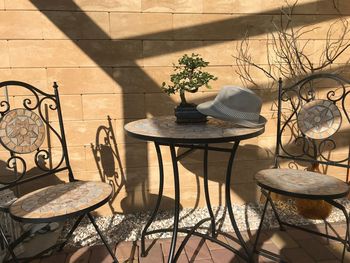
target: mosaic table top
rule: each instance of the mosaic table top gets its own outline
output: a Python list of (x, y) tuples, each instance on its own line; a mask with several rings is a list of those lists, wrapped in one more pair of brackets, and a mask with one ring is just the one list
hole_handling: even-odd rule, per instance
[(324, 139), (329, 137), (335, 133), (340, 128), (341, 122), (341, 114), (339, 110), (335, 104), (330, 101), (326, 100), (314, 100), (309, 102), (302, 107), (299, 113), (297, 122), (300, 130), (308, 137), (314, 139)]
[(64, 216), (90, 208), (108, 199), (112, 193), (112, 189), (110, 185), (102, 182), (82, 181), (78, 181), (76, 182), (54, 185), (37, 190), (22, 197), (15, 201), (10, 208), (11, 215), (20, 220), (25, 221), (29, 221), (37, 219), (50, 219)]
[(138, 120), (125, 125), (125, 129), (128, 134), (134, 137), (141, 139), (154, 141), (175, 142), (193, 142), (202, 143), (226, 142), (251, 138), (259, 135), (264, 132), (264, 127), (260, 128), (249, 128), (241, 127), (231, 122), (211, 118), (210, 117), (206, 123), (180, 124), (175, 122), (175, 116), (164, 116), (162, 117), (157, 117)]
[(3, 146), (9, 150), (18, 153), (29, 153), (34, 151), (40, 147), (44, 140), (45, 136), (45, 127), (40, 117), (35, 113), (26, 109), (18, 108), (10, 111), (1, 119), (0, 124), (0, 141)]
[(342, 181), (334, 177), (318, 173), (308, 171), (289, 169), (266, 169), (259, 172), (254, 176), (261, 187), (284, 194), (289, 194), (298, 197), (308, 197), (317, 199), (317, 197), (324, 198), (337, 198), (345, 196), (349, 191), (349, 185)]

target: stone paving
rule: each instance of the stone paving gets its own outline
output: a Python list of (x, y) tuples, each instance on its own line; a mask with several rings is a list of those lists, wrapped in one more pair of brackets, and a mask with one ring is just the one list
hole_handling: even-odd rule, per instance
[[(286, 232), (276, 229), (263, 231), (261, 237), (259, 244), (259, 248), (268, 250), (288, 262), (297, 263), (333, 263), (340, 262), (343, 247), (340, 242), (333, 241), (301, 231), (295, 229), (287, 228)], [(183, 263), (191, 262), (202, 263), (239, 263), (244, 261), (230, 251), (212, 242), (196, 237), (191, 237), (185, 248), (182, 252), (178, 262)], [(147, 240), (146, 245), (151, 247), (146, 258), (140, 256), (139, 242), (121, 242), (113, 246), (119, 262), (158, 263), (166, 262), (170, 244), (170, 239), (160, 239), (156, 240)], [(77, 249), (70, 249), (49, 257), (39, 259), (34, 263), (55, 263), (70, 262), (89, 263), (111, 262), (111, 258), (108, 254), (104, 246), (99, 245), (97, 246), (85, 247)], [(328, 227), (326, 230), (325, 225), (309, 225), (308, 228), (324, 233), (330, 233), (334, 232)], [(346, 229), (343, 223), (333, 224), (335, 232), (339, 235), (344, 236)], [(243, 235), (250, 245), (255, 238), (255, 231), (244, 231)], [(239, 249), (237, 244), (220, 234), (219, 239)], [(270, 260), (261, 256), (256, 256), (256, 262), (273, 262)], [(350, 252), (346, 252), (345, 262), (350, 262)]]

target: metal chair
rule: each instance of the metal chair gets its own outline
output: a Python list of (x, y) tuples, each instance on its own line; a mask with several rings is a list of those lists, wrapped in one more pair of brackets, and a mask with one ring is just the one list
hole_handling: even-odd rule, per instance
[[(63, 241), (49, 248), (30, 258), (18, 258), (13, 249), (26, 238), (26, 232), (16, 240), (11, 242), (7, 239), (4, 227), (0, 225), (0, 234), (9, 252), (7, 259), (16, 262), (23, 261), (30, 261), (34, 258), (39, 257), (51, 251), (62, 250), (83, 218), (87, 216), (92, 224), (115, 262), (117, 262), (116, 257), (103, 236), (90, 212), (108, 202), (112, 195), (112, 189), (110, 185), (102, 182), (80, 181), (75, 179), (70, 165), (57, 84), (54, 81), (53, 94), (46, 93), (27, 83), (16, 81), (6, 81), (0, 83), (0, 89), (5, 95), (0, 102), (0, 140), (1, 144), (8, 154), (5, 160), (7, 168), (2, 169), (0, 179), (0, 191), (11, 188), (20, 191), (25, 186), (35, 186), (50, 178), (66, 175), (69, 182), (47, 186), (25, 194), (12, 202), (2, 209), (10, 214), (13, 219), (20, 222), (37, 224), (63, 221), (69, 219), (77, 219)], [(9, 97), (8, 93), (15, 92), (16, 97)]]
[[(348, 180), (350, 164), (350, 145), (349, 140), (344, 146), (344, 138), (349, 138), (350, 110), (349, 81), (337, 75), (326, 73), (310, 75), (287, 88), (283, 88), (281, 78), (279, 82), (277, 128), (277, 140), (275, 154), (275, 163), (273, 169), (266, 169), (258, 172), (255, 176), (257, 183), (261, 188), (261, 192), (266, 198), (261, 220), (252, 252), (264, 254), (264, 250), (258, 251), (256, 249), (268, 204), (270, 204), (278, 222), (281, 230), (285, 230), (284, 225), (309, 232), (324, 237), (342, 242), (344, 246), (342, 257), (344, 261), (345, 249), (350, 247), (349, 232), (349, 216), (343, 205), (335, 200), (339, 198), (347, 197), (349, 190)], [(294, 198), (301, 198), (311, 200), (321, 200), (342, 211), (345, 217), (347, 230), (344, 239), (339, 236), (321, 233), (302, 227), (281, 220), (271, 197), (271, 192)], [(344, 168), (344, 181), (326, 174), (333, 167)], [(313, 171), (304, 167), (322, 167), (323, 171)], [(282, 169), (281, 166), (287, 166), (288, 169)]]

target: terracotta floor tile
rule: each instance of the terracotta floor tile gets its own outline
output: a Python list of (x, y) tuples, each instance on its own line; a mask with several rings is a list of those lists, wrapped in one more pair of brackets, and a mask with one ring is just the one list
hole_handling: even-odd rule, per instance
[[(341, 259), (343, 251), (343, 244), (342, 244), (339, 242), (330, 242), (329, 246), (328, 247), (329, 249), (337, 259)], [(350, 262), (350, 252), (345, 251), (345, 257), (344, 261), (346, 262)]]
[(277, 255), (280, 255), (281, 253), (281, 249), (274, 244), (275, 243), (267, 242), (269, 243), (264, 243), (259, 245), (258, 248), (259, 249), (263, 249), (268, 251)]
[[(171, 241), (171, 239), (165, 239), (167, 240), (162, 240), (161, 243), (162, 250), (165, 257), (168, 257), (170, 249)], [(184, 238), (183, 237), (179, 237), (177, 240), (175, 250), (175, 254), (181, 244), (181, 242), (182, 242)], [(181, 252), (181, 254), (185, 254), (185, 250), (183, 249)]]
[(336, 258), (332, 253), (331, 251), (327, 246), (323, 245), (318, 241), (314, 239), (310, 239), (305, 242), (300, 242), (301, 246), (313, 259), (318, 260), (316, 261), (323, 260), (336, 259)]
[[(164, 262), (163, 258), (163, 254), (160, 242), (159, 241), (159, 240), (155, 242), (152, 240), (146, 240), (146, 249), (150, 246), (151, 246), (146, 257), (141, 257), (141, 249), (139, 249), (138, 253), (139, 257), (139, 262), (142, 263), (160, 263)], [(140, 243), (138, 241), (138, 245), (140, 248)]]
[(89, 261), (90, 256), (91, 252), (91, 247), (84, 247), (68, 254), (65, 262), (68, 263), (88, 263)]
[[(340, 237), (344, 238), (345, 236), (346, 231), (346, 227), (345, 224), (336, 224), (332, 226), (334, 229), (337, 235), (338, 234)], [(330, 232), (332, 234), (334, 233), (331, 229)]]
[[(271, 242), (266, 242), (268, 243), (261, 244), (257, 247), (261, 254), (258, 256), (259, 255), (255, 255), (257, 262), (267, 263), (279, 261), (280, 259), (284, 259), (286, 258), (282, 255), (281, 254), (281, 249), (278, 248), (275, 244)], [(272, 260), (267, 256), (269, 255), (271, 256), (272, 253), (276, 260)], [(265, 252), (265, 253), (261, 250), (263, 249)], [(267, 255), (265, 254), (266, 252), (267, 254)]]
[[(181, 253), (183, 254), (180, 254), (179, 259), (178, 257), (177, 263), (189, 263), (189, 261), (185, 253)], [(164, 255), (164, 261), (165, 263), (168, 262), (168, 256), (166, 255)]]
[[(214, 242), (207, 240), (206, 239), (206, 243), (207, 245), (209, 250), (221, 249), (224, 248), (220, 245)], [(218, 235), (217, 239), (227, 244), (227, 242), (226, 238), (222, 235)]]
[[(88, 262), (92, 262), (109, 263), (113, 261), (113, 260), (112, 256), (109, 253), (107, 249), (104, 245), (97, 245), (99, 246), (94, 246), (91, 250), (90, 261)], [(114, 246), (110, 245), (114, 252), (115, 250), (114, 251), (115, 244)]]
[(123, 262), (124, 261), (133, 259), (137, 258), (138, 254), (138, 248), (136, 243), (132, 242), (121, 242), (117, 244), (116, 243), (115, 253), (117, 256), (117, 258), (118, 260)]
[(311, 258), (302, 248), (287, 248), (283, 250), (283, 254), (284, 254), (288, 262), (293, 263), (312, 263), (317, 262)]
[(338, 260), (324, 260), (320, 261), (317, 261), (317, 263), (339, 263), (342, 261)]
[(294, 248), (299, 247), (299, 244), (289, 235), (287, 231), (277, 231), (272, 235), (271, 240), (277, 247), (281, 249), (284, 248)]
[(216, 249), (218, 250), (214, 250), (210, 251), (212, 259), (213, 259), (214, 263), (236, 263), (240, 262), (239, 257), (240, 256), (238, 256), (232, 252), (226, 249)]
[(60, 263), (65, 262), (67, 255), (66, 253), (59, 253), (55, 254), (49, 257), (45, 257), (41, 259), (40, 263)]
[[(242, 250), (243, 252), (243, 250), (242, 246), (238, 243), (238, 241), (237, 237), (234, 237), (233, 240), (230, 238), (226, 237), (227, 244), (228, 244), (232, 247), (238, 250)], [(251, 243), (247, 243), (247, 246), (251, 245), (249, 244)]]
[(195, 260), (207, 259), (211, 259), (210, 253), (205, 241), (206, 240), (196, 237), (191, 237), (189, 241), (187, 243), (185, 247), (185, 251), (190, 262), (194, 261)]
[(297, 241), (302, 240), (311, 239), (315, 237), (315, 235), (308, 233), (308, 232), (296, 229), (288, 228), (287, 231), (290, 236), (295, 240)]
[[(272, 243), (272, 240), (271, 239), (273, 235), (273, 233), (269, 233), (262, 231), (260, 234), (258, 242), (258, 244), (267, 243)], [(254, 234), (250, 236), (249, 241), (250, 244), (253, 245), (254, 245), (254, 244), (256, 237), (256, 233), (254, 233)]]
[(274, 262), (274, 263), (277, 261), (273, 260), (272, 260), (262, 256), (259, 256), (257, 260), (257, 262), (262, 263), (270, 263)]
[(325, 224), (321, 224), (317, 225), (309, 225), (305, 226), (305, 228), (321, 233), (327, 233), (327, 229)]
[[(293, 229), (288, 228), (286, 232), (282, 232), (278, 230), (262, 231), (261, 241), (264, 243), (259, 242), (258, 249), (262, 248), (289, 262), (304, 263), (310, 263), (314, 262), (321, 263), (332, 263), (339, 262), (342, 254), (342, 244), (338, 242), (330, 240), (328, 245), (321, 238), (314, 235)], [(232, 252), (212, 242), (196, 237), (191, 237), (181, 254), (177, 263), (226, 263), (239, 263), (245, 262)], [(171, 239), (161, 239), (159, 240), (146, 240), (146, 248), (153, 243), (147, 257), (140, 257), (140, 243), (124, 242), (119, 243), (115, 250), (118, 258), (120, 262), (137, 263), (158, 263), (167, 262)], [(92, 263), (111, 262), (111, 258), (104, 246), (96, 246), (73, 250), (67, 250), (60, 254), (56, 254), (50, 257), (42, 258), (40, 263), (60, 263), (67, 262), (82, 263), (87, 262)], [(219, 239), (227, 243), (242, 252), (242, 247), (227, 237), (219, 236)], [(256, 262), (267, 263), (273, 262), (271, 260), (261, 256), (256, 256)], [(254, 230), (250, 234), (243, 232), (244, 239), (247, 240), (249, 236), (253, 239), (256, 235)], [(344, 223), (334, 227), (338, 232), (345, 232)], [(322, 226), (308, 226), (308, 228), (322, 230)], [(345, 262), (350, 262), (350, 252), (347, 252)], [(183, 239), (183, 237), (177, 241), (177, 248)], [(246, 245), (251, 246), (252, 240)]]
[[(327, 238), (303, 231), (301, 230), (289, 228), (287, 231), (290, 236), (300, 245), (302, 243), (306, 242), (311, 239), (313, 240), (317, 240), (319, 243), (323, 244), (327, 244), (329, 243), (329, 239), (327, 239)], [(329, 234), (334, 235), (333, 231), (330, 231)], [(315, 230), (314, 228), (313, 230)]]

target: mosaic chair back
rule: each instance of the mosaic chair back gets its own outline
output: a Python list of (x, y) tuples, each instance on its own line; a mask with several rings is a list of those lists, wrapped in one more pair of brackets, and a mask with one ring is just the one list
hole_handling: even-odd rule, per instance
[(69, 161), (59, 96), (57, 83), (53, 85), (53, 94), (46, 93), (29, 84), (18, 81), (6, 81), (0, 83), (0, 142), (2, 147), (1, 152), (1, 165), (2, 173), (0, 177), (0, 191), (12, 187), (27, 183), (40, 178), (60, 172), (67, 171), (69, 177), (69, 181), (74, 181), (73, 175)]
[(284, 161), (286, 168), (301, 169), (306, 169), (312, 171), (332, 173), (340, 176), (339, 172), (339, 168), (346, 168), (341, 173), (344, 175), (342, 179), (348, 182), (349, 178), (350, 156), (350, 82), (338, 75), (332, 74), (324, 73), (309, 76), (288, 87), (283, 87), (280, 80), (278, 99), (277, 138), (275, 161), (275, 167), (280, 167)]
[[(63, 241), (43, 250), (43, 251), (31, 258), (19, 258), (13, 250), (25, 239), (30, 231), (25, 232), (15, 240), (9, 240), (6, 235), (7, 229), (0, 221), (0, 235), (9, 252), (5, 260), (18, 262), (22, 260), (29, 262), (45, 253), (63, 248), (83, 218), (88, 217), (114, 261), (117, 262), (114, 252), (109, 246), (105, 238), (102, 234), (90, 212), (100, 207), (109, 201), (113, 193), (112, 188), (109, 184), (101, 182), (85, 181), (79, 181), (75, 179), (69, 161), (67, 144), (64, 130), (60, 99), (58, 91), (58, 85), (54, 82), (52, 94), (46, 93), (27, 83), (16, 81), (6, 81), (0, 83), (0, 90), (3, 94), (0, 101), (0, 142), (2, 146), (0, 164), (1, 173), (0, 178), (0, 193), (10, 189), (14, 190), (18, 197), (0, 206), (1, 210), (9, 214), (16, 221), (35, 224), (57, 222), (72, 218), (76, 220)], [(67, 178), (61, 180), (61, 174)], [(47, 178), (51, 179), (43, 185)]]

